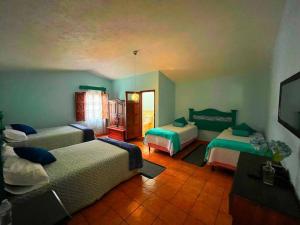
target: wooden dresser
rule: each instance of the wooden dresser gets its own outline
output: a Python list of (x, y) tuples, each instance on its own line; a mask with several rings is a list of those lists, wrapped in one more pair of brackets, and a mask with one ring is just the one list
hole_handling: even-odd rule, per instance
[(108, 137), (114, 139), (121, 141), (125, 141), (126, 139), (126, 129), (122, 127), (110, 126), (108, 128), (107, 126), (108, 133)]
[(241, 153), (238, 163), (230, 196), (230, 200), (229, 204), (230, 212), (233, 218), (233, 225), (251, 225), (249, 224), (258, 225), (289, 225), (300, 224), (300, 205), (293, 188), (291, 187), (279, 187), (278, 185), (270, 186), (264, 184), (261, 179), (255, 179), (247, 174), (253, 174), (254, 171), (259, 171), (261, 164), (265, 162), (266, 158), (246, 153)]

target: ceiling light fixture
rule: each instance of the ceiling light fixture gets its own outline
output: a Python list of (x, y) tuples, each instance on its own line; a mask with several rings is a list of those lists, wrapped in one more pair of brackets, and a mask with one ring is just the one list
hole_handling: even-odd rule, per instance
[(134, 93), (132, 95), (132, 100), (135, 102), (139, 102), (139, 98), (140, 96), (137, 90), (137, 83), (136, 78), (137, 74), (136, 69), (136, 58), (139, 51), (140, 50), (135, 50), (133, 51), (134, 57), (134, 87), (135, 85), (134, 89)]

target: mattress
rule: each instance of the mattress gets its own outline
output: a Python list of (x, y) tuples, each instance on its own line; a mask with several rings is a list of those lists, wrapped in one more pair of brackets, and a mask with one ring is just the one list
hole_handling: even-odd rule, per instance
[[(22, 200), (41, 193), (47, 190), (51, 189), (55, 190), (69, 213), (73, 213), (92, 203), (101, 197), (115, 186), (124, 181), (137, 174), (138, 170), (129, 170), (129, 161), (128, 152), (115, 146), (96, 140), (92, 141), (53, 150), (51, 153), (57, 158), (57, 161), (46, 166), (45, 167), (50, 179), (50, 183), (28, 193), (27, 194), (14, 196), (12, 200), (14, 202)], [(19, 187), (14, 189), (10, 188), (11, 190), (16, 192), (21, 191)]]
[[(178, 134), (180, 138), (180, 142), (181, 146), (185, 144), (198, 137), (198, 129), (195, 125), (187, 124), (186, 126), (182, 127), (176, 127), (171, 124), (164, 126), (160, 127), (160, 128), (173, 131), (177, 133), (179, 133)], [(144, 142), (147, 146), (150, 142), (156, 145), (161, 146), (167, 149), (170, 153), (170, 155), (173, 155), (173, 145), (171, 141), (163, 137), (152, 135), (146, 135)]]
[(37, 134), (34, 134), (28, 135), (28, 140), (20, 142), (11, 142), (7, 144), (11, 146), (14, 147), (40, 147), (45, 148), (50, 150), (54, 149), (68, 146), (80, 143), (84, 142), (83, 141), (83, 131), (80, 130), (76, 128), (69, 126), (58, 126), (60, 127), (45, 128), (41, 129), (37, 129)]
[[(208, 160), (208, 164), (212, 165), (221, 166), (229, 169), (233, 169), (234, 170), (236, 168), (240, 153), (239, 151), (232, 150), (225, 148), (211, 148)], [(246, 143), (250, 143), (250, 138), (248, 137), (244, 137), (232, 135), (232, 130), (230, 127), (222, 132), (216, 138), (223, 139), (237, 141)]]

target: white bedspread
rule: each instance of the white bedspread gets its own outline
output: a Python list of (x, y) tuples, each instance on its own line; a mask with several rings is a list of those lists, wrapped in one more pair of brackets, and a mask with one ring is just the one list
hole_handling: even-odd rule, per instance
[(45, 128), (41, 129), (37, 129), (37, 134), (34, 134), (28, 135), (28, 139), (26, 141), (9, 143), (7, 144), (13, 147), (41, 147), (46, 148), (50, 150), (54, 149), (68, 146), (81, 143), (83, 142), (83, 132), (80, 130), (76, 128), (69, 126), (58, 126), (60, 127)]
[(22, 193), (29, 192), (23, 195), (14, 196), (12, 200), (17, 201), (37, 195), (49, 189), (54, 189), (65, 206), (69, 213), (73, 213), (94, 202), (118, 184), (137, 174), (138, 170), (129, 170), (129, 159), (128, 152), (116, 146), (96, 140), (79, 144), (53, 150), (52, 149), (52, 154), (56, 157), (56, 161), (48, 165), (44, 166), (47, 173), (50, 179), (50, 183), (36, 187), (30, 189), (37, 189), (32, 191), (26, 187), (14, 187), (6, 185), (6, 190), (8, 190), (12, 193)]
[[(208, 164), (222, 165), (222, 166), (234, 169), (235, 168), (236, 168), (240, 153), (239, 151), (232, 150), (224, 148), (212, 148), (208, 159)], [(248, 143), (250, 142), (250, 138), (248, 137), (244, 137), (232, 135), (232, 130), (233, 129), (229, 128), (221, 132), (217, 137), (217, 138), (222, 139), (224, 139), (236, 141)]]
[(250, 143), (250, 138), (248, 137), (237, 136), (232, 134), (232, 130), (233, 129), (229, 128), (225, 130), (218, 135), (217, 138), (221, 139), (225, 139), (235, 141), (247, 143)]
[[(198, 128), (194, 125), (188, 124), (184, 127), (176, 127), (171, 124), (165, 126), (159, 127), (168, 130), (173, 131), (179, 134), (181, 146), (186, 143), (198, 137)], [(144, 139), (144, 144), (148, 145), (148, 143), (150, 143), (161, 146), (168, 149), (168, 151), (171, 155), (175, 154), (173, 152), (173, 143), (169, 140), (163, 137), (152, 135), (146, 135)]]

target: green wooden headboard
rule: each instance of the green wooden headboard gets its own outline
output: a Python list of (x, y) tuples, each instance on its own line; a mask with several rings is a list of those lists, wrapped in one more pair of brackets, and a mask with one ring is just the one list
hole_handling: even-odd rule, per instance
[(228, 128), (236, 125), (237, 111), (239, 110), (231, 110), (231, 112), (223, 112), (216, 109), (211, 108), (199, 111), (195, 111), (194, 109), (190, 108), (189, 111), (189, 121), (195, 122), (195, 124), (198, 128), (199, 129), (204, 130), (215, 131), (220, 132)]

